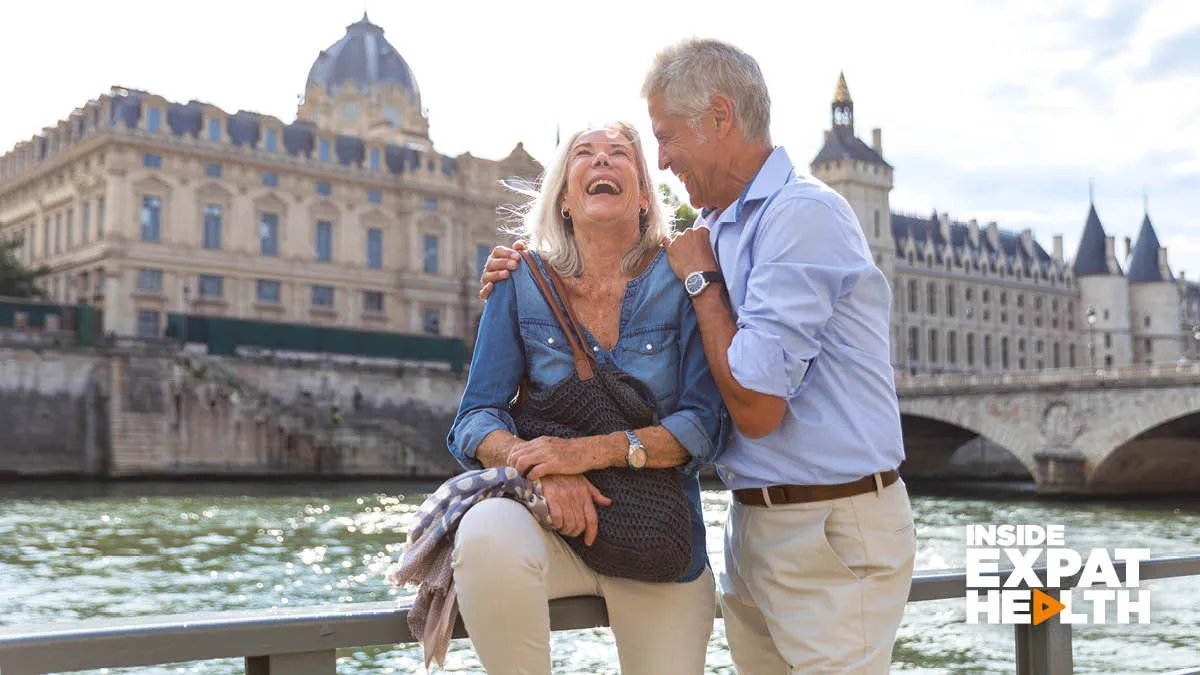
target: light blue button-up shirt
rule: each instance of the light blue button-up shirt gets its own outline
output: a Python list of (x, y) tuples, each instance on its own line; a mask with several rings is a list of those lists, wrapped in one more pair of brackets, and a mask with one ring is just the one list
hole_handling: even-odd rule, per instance
[(779, 484), (838, 484), (899, 466), (905, 455), (889, 350), (889, 318), (892, 290), (875, 262), (852, 208), (838, 193), (809, 175), (797, 173), (782, 146), (774, 150), (736, 203), (705, 218), (735, 312), (738, 330), (727, 353), (733, 377), (745, 388), (787, 400), (787, 409), (780, 427), (762, 439), (749, 439), (736, 430), (729, 448), (719, 460), (718, 472), (730, 489), (753, 488)]

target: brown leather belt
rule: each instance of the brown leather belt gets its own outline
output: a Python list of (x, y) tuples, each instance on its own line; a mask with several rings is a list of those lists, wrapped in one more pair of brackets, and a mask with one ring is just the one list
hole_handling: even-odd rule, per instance
[[(897, 470), (889, 470), (876, 474), (872, 474), (848, 483), (825, 485), (777, 485), (760, 488), (752, 488), (733, 490), (734, 496), (740, 503), (753, 506), (770, 506), (822, 501), (855, 496), (892, 485), (900, 478)], [(879, 476), (879, 484), (876, 483), (876, 476)]]

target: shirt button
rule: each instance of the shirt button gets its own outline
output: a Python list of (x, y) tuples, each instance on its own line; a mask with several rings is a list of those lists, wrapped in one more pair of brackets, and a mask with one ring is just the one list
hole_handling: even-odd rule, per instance
[(548, 344), (553, 345), (555, 341), (554, 340), (553, 338), (548, 338), (547, 341)]
[(599, 347), (595, 345), (592, 348), (594, 352), (598, 352), (599, 351)]
[(645, 346), (646, 351), (647, 350), (651, 350), (653, 346), (651, 343), (647, 343)]

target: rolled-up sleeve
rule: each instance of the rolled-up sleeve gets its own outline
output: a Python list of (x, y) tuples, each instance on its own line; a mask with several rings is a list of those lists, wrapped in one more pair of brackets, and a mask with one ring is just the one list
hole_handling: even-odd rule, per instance
[(732, 429), (729, 417), (705, 356), (696, 313), (690, 302), (686, 302), (680, 320), (680, 351), (679, 384), (681, 393), (676, 409), (662, 419), (661, 424), (681, 444), (692, 458), (679, 469), (685, 473), (694, 473), (716, 461), (726, 448)]
[(525, 355), (520, 335), (515, 287), (512, 280), (498, 281), (484, 306), (467, 382), (454, 422), (447, 438), (448, 448), (461, 465), (469, 469), (484, 468), (476, 458), (477, 449), (484, 439), (494, 431), (503, 430), (516, 434), (516, 428), (508, 409), (509, 403), (516, 393), (525, 371)]
[(865, 263), (865, 242), (849, 207), (839, 210), (820, 200), (803, 197), (783, 197), (767, 206), (752, 242), (754, 263), (747, 282), (745, 299), (738, 312), (737, 331), (727, 352), (732, 377), (743, 387), (767, 395), (788, 399), (800, 393), (811, 367), (821, 352), (821, 335), (849, 278), (861, 272)]

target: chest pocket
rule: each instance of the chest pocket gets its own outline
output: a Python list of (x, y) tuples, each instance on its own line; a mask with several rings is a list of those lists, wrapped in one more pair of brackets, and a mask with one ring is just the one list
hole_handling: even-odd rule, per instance
[(673, 408), (679, 393), (679, 365), (680, 359), (679, 332), (676, 327), (658, 327), (638, 330), (622, 337), (621, 358), (623, 368), (649, 385), (656, 395), (661, 410)]
[(547, 388), (560, 381), (574, 371), (574, 367), (570, 346), (563, 332), (557, 323), (540, 319), (524, 318), (519, 320), (519, 328), (526, 355), (526, 372), (533, 385), (539, 388)]

